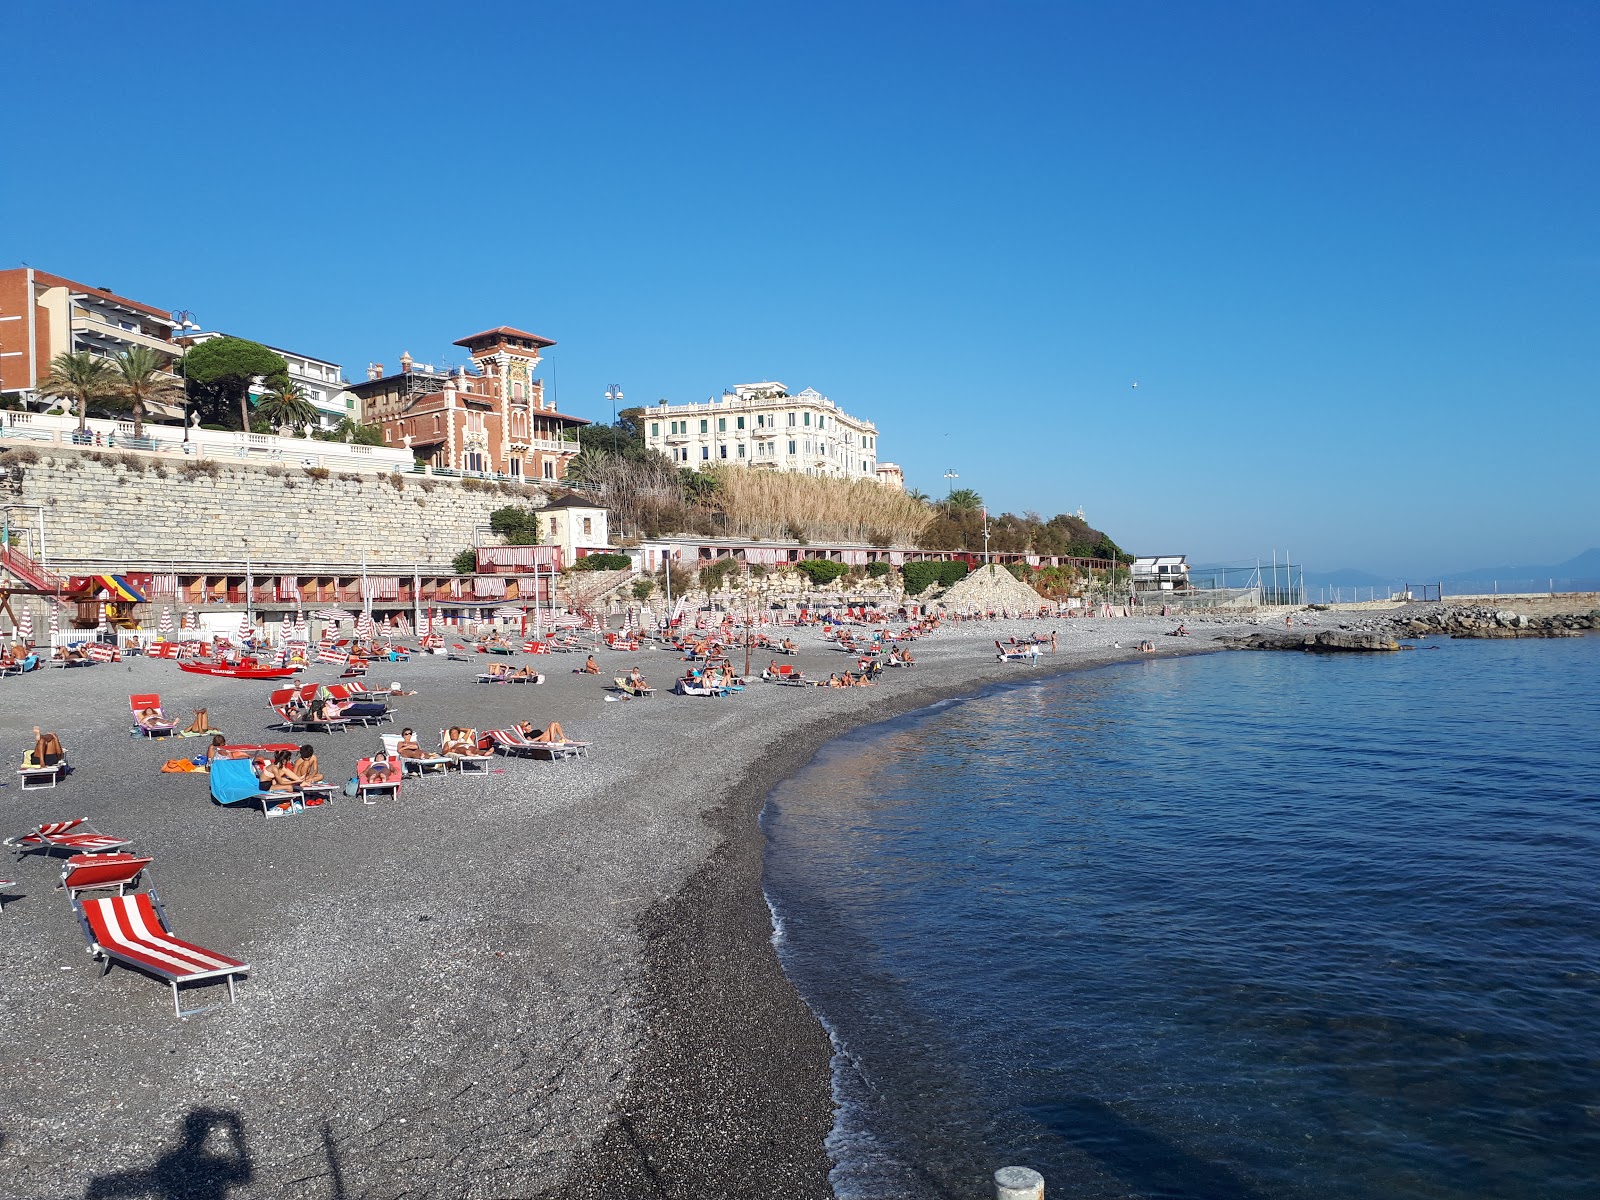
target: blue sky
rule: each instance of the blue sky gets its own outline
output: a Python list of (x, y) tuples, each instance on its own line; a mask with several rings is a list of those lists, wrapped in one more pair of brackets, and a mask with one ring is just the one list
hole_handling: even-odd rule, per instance
[(1290, 550), (1310, 567), (1435, 572), (1494, 562), (1558, 561), (1600, 542), (1600, 221), (1600, 4), (662, 4), (97, 7), (91, 25), (60, 6), (30, 5), (8, 16), (9, 33), (29, 48), (10, 74), (6, 186), (0, 190), (0, 265), (27, 263), (197, 315), (206, 325), (339, 360), (357, 378), (370, 360), (445, 359), (455, 337), (503, 322), (557, 339), (545, 373), (565, 410), (600, 418), (609, 382), (635, 402), (696, 400), (754, 378), (814, 387), (880, 426), (883, 453), (931, 493), (952, 466), (997, 509), (1084, 510), (1128, 548), (1217, 561)]

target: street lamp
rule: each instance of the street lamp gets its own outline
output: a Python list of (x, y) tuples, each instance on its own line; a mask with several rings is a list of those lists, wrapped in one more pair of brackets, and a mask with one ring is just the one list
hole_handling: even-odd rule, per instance
[[(194, 321), (192, 311), (185, 309), (170, 313), (174, 328), (180, 335), (185, 331), (198, 331), (202, 328), (200, 324)], [(190, 425), (189, 420), (189, 398), (187, 378), (185, 375), (184, 384), (183, 411), (183, 441), (185, 445), (189, 440)]]
[(611, 402), (613, 415), (613, 426), (615, 426), (617, 418), (617, 404), (625, 398), (620, 385), (613, 384), (608, 386), (604, 394), (604, 398)]
[(954, 468), (949, 468), (944, 473), (943, 478), (951, 482), (947, 490), (947, 494), (953, 494), (953, 481), (959, 479), (959, 475)]

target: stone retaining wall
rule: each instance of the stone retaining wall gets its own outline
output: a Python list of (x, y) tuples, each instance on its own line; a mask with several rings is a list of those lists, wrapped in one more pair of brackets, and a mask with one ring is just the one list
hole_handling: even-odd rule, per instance
[[(222, 466), (207, 461), (179, 471), (146, 457), (57, 452), (32, 456), (27, 451), (0, 455), (6, 473), (0, 503), (42, 506), (49, 559), (90, 559), (131, 568), (167, 563), (268, 561), (348, 565), (362, 560), (444, 566), (488, 524), (491, 511), (509, 504), (543, 506), (544, 493), (530, 487), (404, 476), (343, 475), (299, 468)], [(37, 514), (13, 510), (11, 524), (36, 531)]]

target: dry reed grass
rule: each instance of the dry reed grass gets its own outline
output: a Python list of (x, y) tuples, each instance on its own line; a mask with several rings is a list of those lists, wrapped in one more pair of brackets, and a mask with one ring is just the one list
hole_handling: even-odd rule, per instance
[(718, 483), (712, 505), (723, 513), (724, 532), (728, 536), (770, 540), (788, 540), (797, 529), (810, 541), (913, 545), (934, 514), (925, 503), (866, 479), (847, 480), (726, 466), (713, 472)]

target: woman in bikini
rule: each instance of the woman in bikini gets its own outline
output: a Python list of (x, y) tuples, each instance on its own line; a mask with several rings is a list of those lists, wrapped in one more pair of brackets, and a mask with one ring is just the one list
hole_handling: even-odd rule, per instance
[(196, 708), (194, 719), (188, 727), (180, 732), (184, 734), (204, 734), (212, 732), (208, 722), (208, 711), (205, 707)]
[(37, 767), (53, 767), (62, 762), (65, 757), (65, 752), (56, 733), (41, 733), (40, 726), (34, 726), (33, 730), (35, 741), (33, 749), (25, 758), (23, 765)]
[(412, 729), (407, 728), (402, 731), (400, 739), (396, 747), (396, 752), (401, 758), (418, 759), (426, 757), (420, 745), (416, 740)]
[(470, 731), (459, 727), (451, 727), (442, 745), (441, 752), (448, 757), (472, 756), (476, 754), (476, 746), (470, 735)]

